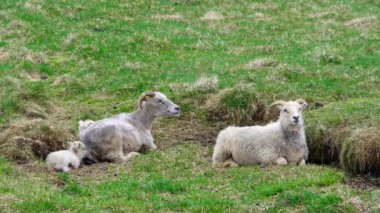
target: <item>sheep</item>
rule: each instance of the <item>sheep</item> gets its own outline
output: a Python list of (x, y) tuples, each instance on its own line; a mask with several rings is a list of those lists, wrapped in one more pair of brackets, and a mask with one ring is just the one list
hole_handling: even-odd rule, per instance
[(271, 164), (282, 165), (293, 164), (304, 165), (308, 157), (308, 150), (306, 142), (303, 117), (301, 111), (307, 107), (306, 101), (302, 99), (298, 99), (295, 101), (275, 101), (270, 107), (276, 106), (281, 110), (278, 121), (262, 126), (254, 126), (238, 127), (230, 126), (220, 132), (217, 137), (212, 160), (214, 166), (225, 167), (254, 164)]
[(83, 136), (83, 140), (90, 154), (85, 160), (85, 164), (91, 164), (98, 161), (117, 162), (127, 162), (131, 156), (133, 156), (144, 150), (152, 150), (157, 149), (150, 131), (154, 120), (158, 117), (175, 116), (180, 116), (180, 108), (166, 97), (165, 95), (155, 90), (143, 93), (138, 102), (138, 108), (134, 112), (128, 113), (122, 113), (112, 117), (96, 121), (89, 127), (79, 132), (79, 134)]
[(69, 167), (71, 166), (77, 169), (80, 165), (80, 163), (82, 159), (87, 153), (87, 151), (84, 144), (80, 141), (76, 141), (72, 142), (69, 142), (70, 146), (68, 150), (62, 150), (53, 152), (48, 155), (46, 159), (46, 163), (53, 169), (57, 171), (60, 171), (67, 172), (71, 169)]
[(79, 135), (78, 133), (79, 139), (80, 141), (84, 141), (84, 135), (80, 133), (84, 133), (83, 129), (84, 130), (87, 129), (89, 127), (94, 123), (96, 122), (92, 120), (80, 120), (79, 123)]

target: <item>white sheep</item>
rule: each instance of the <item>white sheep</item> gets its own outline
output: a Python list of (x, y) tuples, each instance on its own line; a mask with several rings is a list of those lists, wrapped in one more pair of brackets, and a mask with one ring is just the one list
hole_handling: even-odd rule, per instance
[(216, 140), (216, 144), (214, 148), (213, 159), (213, 165), (225, 167), (252, 164), (270, 164), (285, 165), (289, 163), (293, 164), (304, 165), (308, 155), (308, 150), (305, 137), (304, 124), (302, 116), (302, 109), (306, 108), (307, 104), (302, 98), (295, 101), (276, 101), (271, 106), (276, 106), (281, 110), (279, 120), (264, 126), (228, 127), (220, 132)]
[(69, 142), (70, 146), (68, 150), (62, 150), (53, 152), (48, 155), (46, 159), (47, 164), (53, 169), (57, 171), (60, 171), (67, 172), (70, 170), (70, 166), (75, 167), (73, 168), (78, 168), (82, 159), (87, 153), (85, 145), (81, 142), (79, 141), (75, 141), (73, 142)]
[(87, 129), (89, 127), (94, 123), (96, 122), (92, 120), (80, 120), (79, 123), (79, 135), (78, 133), (79, 139), (80, 141), (84, 141), (84, 133), (83, 135), (84, 131), (83, 130)]
[(140, 97), (138, 107), (136, 111), (129, 113), (122, 113), (113, 117), (97, 121), (87, 128), (79, 132), (90, 154), (83, 160), (87, 165), (98, 161), (119, 162), (126, 162), (132, 156), (144, 150), (151, 150), (157, 148), (153, 141), (153, 138), (150, 131), (154, 119), (158, 117), (173, 116), (180, 116), (180, 108), (166, 97), (165, 95), (155, 90), (150, 92), (146, 92)]

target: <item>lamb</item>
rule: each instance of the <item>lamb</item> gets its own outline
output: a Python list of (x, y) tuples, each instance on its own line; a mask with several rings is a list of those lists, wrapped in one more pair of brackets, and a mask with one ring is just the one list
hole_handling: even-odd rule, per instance
[(79, 132), (78, 137), (79, 135), (79, 140), (84, 141), (84, 135), (80, 133), (84, 133), (83, 129), (84, 130), (87, 129), (89, 127), (94, 123), (96, 122), (92, 120), (80, 120), (79, 123)]
[(90, 154), (85, 160), (85, 164), (91, 164), (98, 161), (117, 162), (124, 162), (128, 161), (130, 157), (144, 150), (152, 150), (157, 149), (150, 131), (154, 120), (158, 117), (175, 116), (180, 116), (180, 108), (166, 97), (165, 95), (155, 90), (143, 93), (138, 102), (138, 108), (134, 112), (128, 113), (122, 113), (113, 117), (97, 121), (87, 128), (78, 133), (83, 136), (83, 140)]
[(304, 165), (308, 157), (308, 150), (305, 137), (304, 122), (302, 116), (302, 110), (307, 107), (306, 101), (302, 99), (298, 99), (295, 101), (275, 101), (270, 107), (276, 106), (281, 110), (278, 121), (262, 126), (254, 126), (238, 127), (230, 126), (220, 132), (217, 138), (212, 159), (214, 166), (225, 167), (254, 164), (273, 164), (280, 165), (293, 164)]
[(73, 142), (69, 142), (70, 146), (68, 150), (62, 150), (53, 152), (48, 155), (46, 159), (47, 164), (53, 169), (57, 171), (60, 171), (67, 172), (71, 169), (69, 167), (71, 166), (77, 169), (80, 165), (80, 163), (82, 159), (87, 153), (85, 146), (81, 141), (75, 141)]

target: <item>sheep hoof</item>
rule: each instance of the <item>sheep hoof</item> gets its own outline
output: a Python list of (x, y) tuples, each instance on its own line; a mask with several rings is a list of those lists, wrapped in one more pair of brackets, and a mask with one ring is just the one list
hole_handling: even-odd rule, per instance
[(238, 164), (231, 160), (226, 160), (228, 161), (224, 162), (223, 167), (225, 168), (234, 167), (238, 167), (239, 165)]
[(281, 157), (280, 157), (276, 159), (275, 162), (276, 165), (282, 165), (280, 166), (284, 165), (287, 165), (287, 160), (285, 158)]
[(302, 166), (306, 164), (305, 160), (303, 159), (299, 162), (298, 166)]

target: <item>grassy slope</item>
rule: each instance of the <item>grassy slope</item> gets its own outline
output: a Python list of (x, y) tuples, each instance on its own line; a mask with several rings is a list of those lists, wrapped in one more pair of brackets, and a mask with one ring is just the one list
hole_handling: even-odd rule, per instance
[[(380, 93), (378, 87), (380, 77), (379, 8), (375, 1), (348, 1), (332, 3), (328, 1), (258, 2), (239, 1), (233, 4), (228, 1), (127, 1), (18, 1), (4, 0), (0, 6), (0, 121), (4, 124), (22, 114), (31, 102), (44, 106), (50, 101), (63, 107), (71, 117), (73, 126), (79, 118), (90, 118), (95, 119), (119, 112), (133, 109), (138, 95), (155, 85), (179, 102), (186, 113), (196, 107), (180, 103), (181, 91), (169, 92), (169, 83), (191, 83), (202, 75), (217, 75), (220, 80), (220, 88), (227, 88), (239, 83), (254, 83), (255, 92), (268, 104), (276, 99), (293, 99), (301, 96), (311, 103), (339, 101), (340, 113), (335, 113), (334, 107), (323, 109), (323, 122), (336, 124), (343, 116), (356, 125), (369, 121), (379, 125), (378, 112)], [(205, 160), (191, 157), (188, 152), (197, 156), (205, 152), (198, 146), (178, 145), (134, 160), (127, 173), (110, 181), (103, 179), (98, 182), (87, 180), (78, 184), (63, 177), (66, 187), (58, 188), (46, 183), (46, 178), (35, 173), (30, 179), (18, 176), (24, 171), (12, 169), (7, 162), (1, 162), (0, 205), (6, 204), (8, 209), (24, 211), (39, 210), (78, 210), (92, 205), (103, 210), (124, 209), (196, 210), (239, 209), (278, 208), (289, 211), (315, 211), (319, 208), (334, 211), (349, 211), (356, 206), (348, 200), (358, 196), (372, 202), (368, 194), (350, 189), (342, 183), (342, 174), (336, 170), (310, 165), (304, 170), (289, 167), (264, 169), (259, 167), (233, 169), (224, 171), (213, 170)], [(244, 65), (258, 58), (270, 58), (277, 65), (248, 69)], [(351, 104), (361, 99), (365, 100), (377, 109), (363, 107), (350, 118)], [(202, 21), (201, 17), (210, 10), (221, 13), (225, 19), (214, 21)], [(317, 120), (319, 114), (311, 113), (305, 119)], [(176, 161), (166, 159), (169, 154), (173, 154)], [(179, 14), (181, 18), (161, 16)], [(57, 79), (61, 79), (63, 83), (52, 85)], [(39, 81), (40, 75), (48, 79)], [(162, 166), (157, 166), (156, 162), (162, 162)], [(78, 203), (78, 196), (84, 201)], [(227, 180), (231, 183), (222, 185)]]

